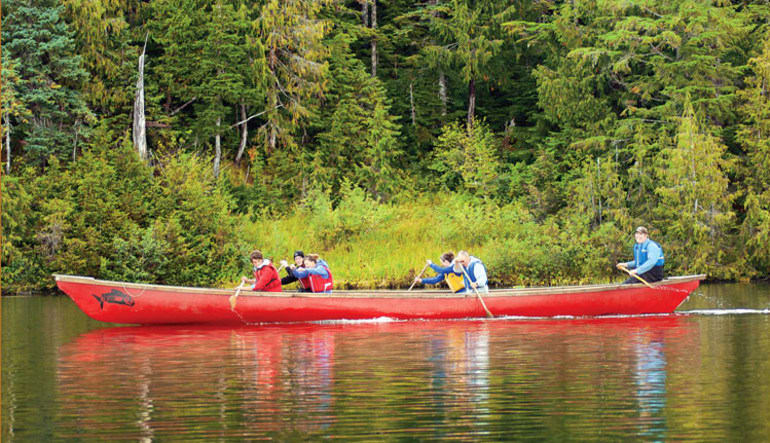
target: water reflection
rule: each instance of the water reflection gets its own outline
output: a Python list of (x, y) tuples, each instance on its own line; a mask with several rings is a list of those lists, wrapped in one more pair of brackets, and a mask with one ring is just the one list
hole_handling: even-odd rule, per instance
[(586, 438), (628, 435), (629, 431), (646, 439), (665, 438), (669, 362), (685, 362), (699, 339), (697, 328), (686, 318), (671, 316), (607, 319), (365, 323), (359, 324), (253, 326), (234, 329), (211, 327), (122, 327), (98, 329), (83, 334), (59, 349), (57, 370), (58, 408), (56, 436), (63, 438), (136, 439), (148, 441), (166, 438), (257, 438), (300, 439), (342, 436), (361, 438), (529, 438), (543, 435)]

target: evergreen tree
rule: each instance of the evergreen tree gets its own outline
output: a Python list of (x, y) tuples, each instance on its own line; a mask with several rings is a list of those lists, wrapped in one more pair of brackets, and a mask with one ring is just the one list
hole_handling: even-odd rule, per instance
[(21, 1), (11, 0), (5, 2), (2, 34), (3, 50), (12, 59), (23, 61), (17, 68), (19, 80), (16, 86), (16, 95), (23, 106), (31, 112), (27, 121), (16, 121), (11, 115), (11, 125), (17, 129), (12, 135), (23, 148), (29, 160), (44, 164), (50, 154), (63, 158), (75, 156), (79, 138), (83, 137), (84, 128), (93, 118), (81, 96), (80, 89), (88, 74), (81, 66), (81, 58), (75, 54), (74, 40), (67, 24), (60, 15), (62, 8), (47, 0)]
[(427, 8), (426, 12), (432, 15), (431, 25), (438, 38), (438, 44), (426, 48), (436, 58), (450, 58), (461, 66), (461, 75), (467, 86), (468, 99), (466, 123), (469, 128), (475, 118), (476, 106), (477, 83), (482, 77), (489, 76), (488, 68), (492, 59), (500, 53), (504, 40), (500, 38), (502, 31), (502, 24), (510, 19), (515, 9), (506, 2), (451, 0)]
[(452, 190), (466, 190), (483, 198), (496, 197), (499, 185), (498, 181), (501, 168), (498, 158), (495, 138), (485, 123), (471, 124), (470, 129), (462, 127), (456, 122), (445, 126), (437, 142), (432, 168), (440, 174), (443, 186)]
[(730, 231), (735, 222), (735, 215), (732, 210), (734, 195), (729, 191), (727, 174), (732, 162), (726, 158), (727, 147), (708, 132), (703, 119), (696, 114), (691, 104), (686, 100), (676, 139), (676, 144), (663, 150), (658, 169), (658, 185), (656, 192), (661, 199), (656, 211), (656, 223), (665, 234), (667, 262), (686, 272), (705, 272), (717, 278), (732, 278), (735, 271), (732, 267), (736, 259), (731, 242)]
[[(133, 84), (137, 53), (137, 46), (141, 50), (144, 34), (136, 23), (143, 6), (142, 2), (135, 0), (63, 0), (59, 3), (64, 6), (63, 15), (67, 20), (74, 33), (76, 53), (82, 57), (82, 65), (90, 74), (88, 82), (83, 83), (81, 91), (90, 108), (105, 118), (116, 119), (118, 124), (126, 124), (133, 98), (133, 92), (129, 86)], [(137, 40), (137, 44), (132, 45), (132, 39)]]
[(11, 58), (6, 51), (2, 55), (2, 89), (0, 92), (2, 95), (2, 120), (0, 144), (5, 152), (6, 158), (6, 173), (11, 173), (13, 153), (12, 155), (11, 136), (13, 129), (11, 125), (11, 120), (21, 123), (27, 123), (30, 116), (30, 112), (19, 98), (17, 90), (20, 80), (17, 71), (18, 61)]
[(328, 44), (332, 50), (330, 61), (330, 84), (327, 101), (331, 109), (323, 111), (330, 113), (330, 117), (321, 119), (320, 124), (325, 130), (318, 135), (319, 145), (313, 159), (314, 168), (309, 171), (312, 181), (330, 189), (337, 196), (345, 180), (366, 190), (375, 198), (382, 198), (391, 194), (401, 179), (397, 171), (398, 158), (401, 154), (401, 148), (398, 142), (399, 126), (388, 112), (387, 98), (383, 86), (377, 77), (370, 76), (361, 62), (353, 57), (349, 44), (352, 38), (345, 33), (340, 33)]
[(770, 41), (766, 35), (761, 53), (749, 61), (753, 75), (746, 80), (746, 87), (738, 93), (743, 102), (740, 109), (745, 121), (740, 127), (738, 138), (746, 153), (743, 161), (741, 179), (746, 193), (744, 205), (746, 213), (742, 225), (742, 242), (746, 247), (747, 258), (756, 271), (762, 276), (770, 267), (770, 191)]

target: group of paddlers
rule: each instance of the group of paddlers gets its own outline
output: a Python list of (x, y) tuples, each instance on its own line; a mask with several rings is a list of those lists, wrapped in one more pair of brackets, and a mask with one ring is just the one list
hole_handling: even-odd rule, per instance
[[(294, 253), (293, 263), (289, 264), (287, 260), (281, 260), (279, 269), (276, 269), (271, 260), (265, 258), (260, 250), (255, 250), (249, 255), (253, 266), (254, 278), (242, 277), (242, 284), (249, 283), (254, 291), (281, 292), (284, 285), (298, 282), (300, 292), (331, 293), (333, 289), (333, 279), (328, 263), (316, 254), (305, 254), (299, 250)], [(488, 293), (488, 280), (486, 268), (482, 261), (465, 251), (459, 251), (456, 256), (451, 252), (442, 253), (439, 266), (429, 259), (421, 272), (414, 280), (412, 287), (417, 283), (428, 284), (438, 284), (444, 280), (453, 293), (481, 292)], [(617, 267), (631, 275), (625, 284), (641, 281), (647, 284), (664, 279), (664, 258), (662, 249), (659, 244), (649, 239), (649, 235), (646, 227), (638, 227), (635, 231), (634, 261), (618, 263)], [(421, 278), (428, 266), (438, 275), (428, 278)], [(282, 278), (278, 275), (281, 268), (286, 270), (286, 276)]]
[[(251, 284), (254, 291), (281, 292), (284, 286), (298, 281), (299, 292), (331, 293), (333, 289), (333, 278), (328, 263), (316, 254), (305, 254), (299, 250), (294, 252), (293, 263), (289, 264), (286, 260), (280, 260), (280, 268), (276, 269), (271, 260), (264, 257), (261, 251), (255, 250), (250, 255), (250, 259), (253, 266), (253, 278), (241, 277), (242, 285), (247, 283)], [(434, 264), (430, 259), (421, 273), (415, 279), (415, 283), (437, 284), (445, 280), (450, 290), (456, 293), (475, 291), (482, 292), (488, 292), (488, 282), (486, 268), (479, 259), (470, 255), (465, 251), (459, 251), (456, 258), (452, 252), (444, 253), (440, 258), (441, 266)], [(429, 265), (438, 274), (434, 277), (424, 279), (420, 278)], [(286, 276), (280, 278), (279, 273), (281, 269), (286, 269)]]
[[(305, 254), (299, 250), (294, 253), (294, 263), (290, 264), (285, 260), (280, 261), (281, 267), (277, 270), (271, 260), (265, 258), (260, 250), (255, 250), (250, 255), (250, 259), (253, 266), (254, 279), (242, 277), (242, 284), (247, 283), (252, 284), (252, 291), (281, 292), (284, 285), (299, 281), (299, 292), (331, 293), (333, 288), (333, 278), (327, 262), (320, 258), (318, 254)], [(286, 269), (287, 274), (284, 278), (279, 277), (279, 269)]]

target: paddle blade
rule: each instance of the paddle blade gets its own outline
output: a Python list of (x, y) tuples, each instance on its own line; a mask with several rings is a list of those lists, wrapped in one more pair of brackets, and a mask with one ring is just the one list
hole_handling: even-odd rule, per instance
[(233, 309), (234, 311), (236, 304), (237, 298), (237, 294), (233, 294), (235, 295), (229, 297), (229, 303), (232, 311)]

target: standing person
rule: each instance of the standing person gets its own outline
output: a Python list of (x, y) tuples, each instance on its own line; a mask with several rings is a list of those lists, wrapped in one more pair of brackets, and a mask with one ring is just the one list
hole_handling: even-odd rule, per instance
[(318, 254), (309, 254), (305, 257), (303, 267), (296, 267), (292, 265), (292, 272), (298, 279), (309, 278), (310, 284), (310, 290), (315, 293), (331, 293), (333, 288), (333, 279), (327, 263), (323, 260), (319, 258)]
[(627, 270), (631, 276), (622, 284), (631, 284), (641, 282), (633, 275), (637, 275), (649, 283), (659, 281), (665, 279), (664, 270), (664, 255), (661, 246), (656, 242), (649, 239), (648, 231), (645, 227), (641, 226), (636, 229), (634, 234), (636, 242), (633, 249), (634, 260), (629, 262), (619, 263), (615, 266), (622, 270)]
[(469, 255), (469, 253), (465, 251), (459, 251), (455, 260), (455, 262), (460, 264), (464, 270), (464, 282), (466, 291), (470, 292), (474, 289), (479, 292), (486, 293), (488, 292), (488, 280), (485, 266), (480, 259)]
[(294, 274), (293, 269), (297, 267), (302, 267), (304, 262), (305, 257), (303, 251), (297, 250), (293, 254), (294, 264), (291, 268), (286, 260), (282, 260), (280, 264), (286, 268), (287, 276), (281, 278), (281, 285), (284, 286), (297, 281), (299, 282), (299, 292), (311, 292), (310, 287), (310, 281), (308, 276), (302, 279), (297, 278)]
[(426, 284), (437, 284), (445, 280), (449, 288), (452, 292), (457, 293), (465, 292), (464, 277), (462, 270), (459, 263), (453, 265), (454, 253), (450, 252), (445, 252), (440, 258), (441, 266), (434, 264), (431, 260), (427, 260), (428, 265), (438, 274), (434, 277), (426, 278), (416, 278), (415, 282)]
[(270, 260), (264, 258), (262, 252), (258, 250), (254, 250), (250, 255), (250, 259), (253, 266), (254, 279), (250, 279), (246, 277), (242, 277), (242, 283), (246, 283), (253, 284), (252, 290), (256, 291), (273, 292), (282, 292), (281, 282), (276, 269)]

